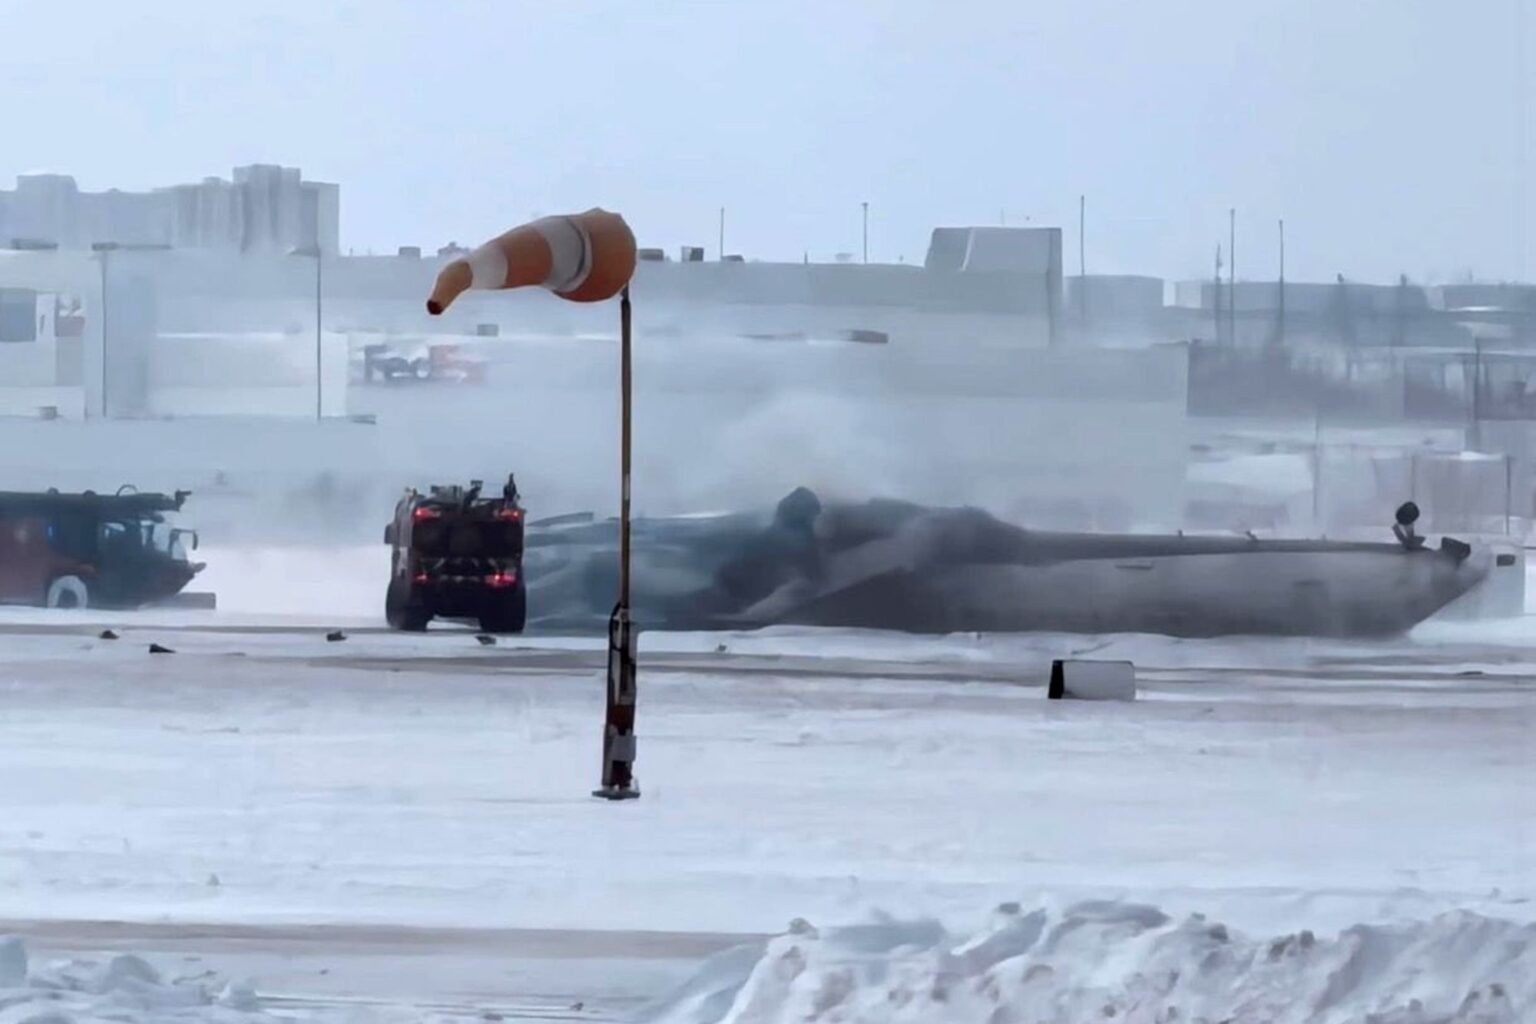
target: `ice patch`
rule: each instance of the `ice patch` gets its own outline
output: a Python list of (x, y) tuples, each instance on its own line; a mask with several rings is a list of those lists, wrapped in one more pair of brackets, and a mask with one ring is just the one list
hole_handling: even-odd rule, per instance
[(1329, 940), (1304, 932), (1263, 941), (1244, 937), (1197, 915), (1176, 922), (1155, 908), (1126, 903), (1099, 902), (1025, 912), (1015, 904), (1001, 907), (981, 934), (958, 939), (925, 922), (880, 921), (850, 929), (799, 928), (770, 941), (758, 956), (741, 949), (709, 960), (692, 980), (643, 1016), (651, 1024), (729, 1024), (832, 1021), (885, 1022), (985, 1021), (991, 1024), (1068, 1024), (1111, 1019), (1121, 1024), (1164, 1024), (1199, 1020), (1277, 1024), (1518, 1024), (1536, 1016), (1536, 928), (1457, 911), (1420, 923), (1354, 927)]
[(280, 1019), (261, 1012), (259, 1000), (248, 987), (223, 982), (209, 975), (187, 978), (166, 979), (142, 958), (123, 954), (104, 961), (68, 960), (31, 968), (24, 943), (18, 938), (0, 937), (0, 1024), (178, 1024), (259, 1024)]

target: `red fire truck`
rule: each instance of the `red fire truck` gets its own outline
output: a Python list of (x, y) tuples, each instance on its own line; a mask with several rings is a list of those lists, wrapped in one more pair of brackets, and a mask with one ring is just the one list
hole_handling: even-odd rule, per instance
[(0, 603), (36, 605), (54, 608), (131, 608), (175, 598), (205, 566), (190, 560), (188, 554), (199, 545), (196, 532), (172, 524), (166, 516), (179, 511), (190, 492), (140, 493), (124, 487), (115, 494), (42, 492), (0, 492)]
[(523, 630), (526, 617), (526, 589), (523, 574), (524, 512), (511, 476), (499, 496), (482, 497), (482, 482), (473, 480), (469, 488), (433, 486), (426, 495), (409, 489), (397, 505), (394, 518), (385, 530), (385, 542), (392, 547), (391, 576), (386, 595), (386, 618), (392, 628), (411, 631), (424, 630), (434, 617), (474, 620), (488, 633), (517, 633)]

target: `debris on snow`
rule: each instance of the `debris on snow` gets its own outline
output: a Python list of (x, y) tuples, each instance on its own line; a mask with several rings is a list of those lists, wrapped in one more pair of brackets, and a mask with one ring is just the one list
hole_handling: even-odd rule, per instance
[(173, 650), (158, 643), (151, 643), (148, 649), (150, 654), (175, 654)]
[(325, 639), (332, 643), (345, 641), (347, 638), (346, 632), (340, 630), (336, 630), (327, 633)]

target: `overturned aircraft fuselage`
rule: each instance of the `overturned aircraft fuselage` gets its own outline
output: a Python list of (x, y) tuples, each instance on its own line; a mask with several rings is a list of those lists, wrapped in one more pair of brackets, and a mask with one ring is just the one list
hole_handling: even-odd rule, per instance
[[(803, 489), (765, 513), (641, 520), (634, 525), (634, 614), (649, 628), (676, 630), (738, 629), (787, 624), (898, 630), (917, 633), (1057, 631), (1089, 633), (1142, 632), (1191, 637), (1243, 634), (1314, 636), (1387, 636), (1407, 631), (1483, 580), (1489, 569), (1489, 553), (1449, 539), (1436, 549), (1397, 544), (1258, 539), (1242, 537), (1104, 535), (1034, 532), (1008, 524), (974, 508), (931, 508), (892, 500), (826, 505)], [(617, 524), (608, 520), (531, 529), (527, 539), (531, 620), (548, 628), (600, 628), (612, 607), (617, 581)]]

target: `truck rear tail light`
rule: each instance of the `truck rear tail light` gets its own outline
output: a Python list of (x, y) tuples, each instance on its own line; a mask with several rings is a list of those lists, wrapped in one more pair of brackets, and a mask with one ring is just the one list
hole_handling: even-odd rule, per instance
[(517, 577), (516, 573), (500, 572), (485, 577), (485, 582), (488, 587), (495, 589), (503, 589), (511, 587), (515, 585), (517, 581)]
[(523, 515), (523, 511), (519, 508), (504, 508), (497, 511), (496, 518), (508, 521), (517, 521), (522, 519)]
[(439, 509), (429, 506), (420, 506), (415, 509), (412, 514), (414, 520), (419, 521), (441, 518), (442, 514)]
[(416, 584), (428, 584), (432, 581), (430, 575), (424, 572), (420, 572), (415, 574), (413, 579)]

